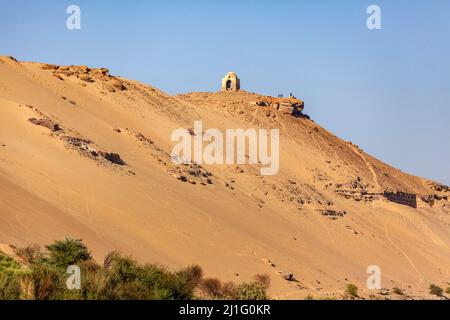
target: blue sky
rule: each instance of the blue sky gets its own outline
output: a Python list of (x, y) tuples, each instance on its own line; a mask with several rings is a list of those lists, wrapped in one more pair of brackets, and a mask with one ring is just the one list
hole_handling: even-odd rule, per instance
[[(306, 101), (306, 112), (317, 122), (340, 137), (355, 142), (367, 152), (404, 171), (450, 184), (450, 0), (344, 1), (274, 1), (255, 0), (203, 1), (109, 1), (95, 0), (49, 1), (0, 0), (0, 55), (12, 55), (21, 60), (108, 67), (112, 73), (145, 82), (172, 94), (191, 91), (215, 91), (219, 89), (221, 77), (228, 71), (238, 72), (243, 90), (273, 95), (292, 92)], [(381, 7), (382, 30), (367, 30), (367, 6), (375, 4)], [(67, 7), (72, 3), (81, 7), (81, 30), (66, 29)]]

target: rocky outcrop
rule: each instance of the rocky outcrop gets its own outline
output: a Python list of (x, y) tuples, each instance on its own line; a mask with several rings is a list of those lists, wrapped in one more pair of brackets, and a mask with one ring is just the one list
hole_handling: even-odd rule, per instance
[(346, 211), (339, 211), (327, 209), (323, 210), (322, 210), (321, 214), (324, 216), (328, 217), (333, 220), (335, 220), (341, 217), (343, 217), (347, 214)]
[(28, 121), (36, 125), (42, 126), (47, 128), (51, 130), (53, 132), (59, 131), (61, 130), (60, 126), (56, 123), (49, 119), (41, 119), (32, 118), (28, 119)]
[(120, 165), (124, 165), (126, 164), (121, 158), (119, 154), (115, 153), (111, 153), (107, 152), (99, 151), (98, 154), (107, 160), (115, 164)]
[(113, 93), (117, 91), (122, 91), (127, 89), (123, 81), (109, 74), (109, 70), (105, 68), (94, 68), (92, 69), (86, 66), (59, 66), (51, 64), (44, 64), (41, 69), (52, 71), (53, 75), (57, 78), (61, 80), (72, 77), (76, 78), (84, 82), (83, 87), (86, 83), (101, 82), (102, 88), (108, 92)]
[(361, 177), (356, 177), (356, 178), (346, 183), (339, 183), (335, 185), (336, 189), (334, 190), (336, 194), (346, 199), (350, 199), (356, 201), (370, 202), (381, 198), (381, 193), (374, 193), (368, 191), (369, 185), (364, 182)]
[(431, 195), (422, 196), (421, 199), (423, 202), (427, 203), (430, 207), (434, 206), (437, 202), (442, 201), (448, 201), (448, 196), (443, 196), (435, 194), (431, 194)]
[(83, 138), (70, 136), (63, 136), (62, 140), (66, 142), (67, 146), (77, 151), (82, 155), (92, 159), (93, 160), (102, 162), (111, 164), (115, 164), (121, 166), (126, 165), (126, 162), (121, 158), (119, 154), (115, 153), (106, 152), (98, 149), (91, 140)]
[(259, 107), (267, 107), (277, 111), (285, 114), (296, 115), (301, 115), (304, 108), (304, 102), (301, 100), (294, 97), (286, 98), (264, 97), (252, 103)]
[(450, 187), (445, 185), (433, 182), (429, 183), (430, 188), (438, 192), (450, 193)]

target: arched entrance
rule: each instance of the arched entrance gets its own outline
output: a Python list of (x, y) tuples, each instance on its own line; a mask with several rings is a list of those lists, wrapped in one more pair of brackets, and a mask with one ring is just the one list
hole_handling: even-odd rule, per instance
[(231, 90), (232, 86), (232, 81), (231, 80), (227, 80), (226, 83), (226, 88), (227, 92), (229, 90)]

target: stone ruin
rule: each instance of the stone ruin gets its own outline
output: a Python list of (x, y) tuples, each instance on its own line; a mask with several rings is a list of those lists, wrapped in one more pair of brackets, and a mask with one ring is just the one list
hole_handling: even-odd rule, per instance
[(375, 200), (379, 200), (383, 198), (388, 201), (407, 206), (414, 208), (418, 208), (418, 196), (415, 194), (404, 192), (398, 191), (386, 190), (380, 193), (378, 192), (369, 192), (369, 185), (365, 183), (359, 176), (355, 179), (347, 183), (341, 183), (336, 185), (335, 193), (338, 195), (347, 199), (351, 199), (357, 201), (370, 202)]
[(127, 90), (124, 82), (118, 78), (110, 75), (108, 69), (104, 68), (90, 68), (86, 66), (61, 66), (50, 64), (44, 64), (41, 69), (52, 71), (53, 76), (60, 80), (64, 80), (64, 77), (73, 77), (81, 80), (84, 86), (88, 83), (100, 82), (103, 88), (107, 91), (111, 93)]
[(417, 208), (417, 195), (404, 192), (397, 192), (385, 191), (382, 195), (389, 201), (414, 208)]

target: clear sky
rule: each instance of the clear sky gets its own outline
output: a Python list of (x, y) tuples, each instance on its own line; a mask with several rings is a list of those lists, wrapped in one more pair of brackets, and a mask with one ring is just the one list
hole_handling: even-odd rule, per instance
[[(221, 77), (228, 71), (236, 71), (240, 77), (242, 88), (249, 91), (273, 95), (292, 92), (305, 101), (306, 112), (317, 122), (340, 137), (356, 143), (367, 152), (404, 171), (450, 184), (450, 0), (383, 1), (379, 0), (339, 1), (327, 0), (293, 1), (236, 0), (146, 1), (58, 0), (50, 1), (0, 0), (0, 55), (12, 55), (21, 60), (48, 62), (58, 64), (83, 64), (96, 67), (109, 67), (111, 73), (151, 84), (171, 94), (192, 91), (215, 91), (219, 89)], [(66, 26), (66, 7), (76, 3), (81, 9), (81, 30), (68, 30)], [(381, 30), (370, 30), (366, 27), (367, 7), (376, 3), (381, 9)]]

